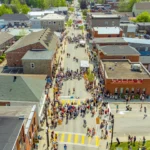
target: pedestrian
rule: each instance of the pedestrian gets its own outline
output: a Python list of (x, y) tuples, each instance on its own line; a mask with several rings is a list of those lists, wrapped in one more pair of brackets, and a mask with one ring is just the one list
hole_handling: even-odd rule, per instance
[(129, 134), (128, 138), (128, 142), (130, 142), (131, 136)]
[(65, 143), (64, 148), (64, 150), (67, 150), (67, 145)]
[(116, 114), (119, 110), (119, 105), (117, 103), (116, 108)]
[(135, 135), (133, 140), (135, 145), (136, 140), (136, 136)]
[(143, 135), (143, 147), (145, 145), (146, 141), (145, 137)]
[(116, 138), (117, 144), (120, 145), (120, 143), (119, 138)]

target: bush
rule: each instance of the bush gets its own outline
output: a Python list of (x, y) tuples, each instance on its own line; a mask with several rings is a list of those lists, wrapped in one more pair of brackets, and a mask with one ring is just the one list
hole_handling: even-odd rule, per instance
[(0, 56), (0, 59), (3, 60), (5, 59), (5, 56)]
[(0, 63), (4, 62), (2, 61), (4, 60), (0, 59)]

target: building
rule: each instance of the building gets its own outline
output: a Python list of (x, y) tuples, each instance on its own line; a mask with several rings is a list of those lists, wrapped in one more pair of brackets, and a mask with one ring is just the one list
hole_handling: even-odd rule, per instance
[(14, 36), (6, 32), (0, 32), (0, 55), (9, 47), (7, 46), (11, 46), (13, 44), (14, 40)]
[(128, 24), (122, 23), (121, 22), (120, 27), (123, 31), (124, 36), (126, 37), (130, 37), (134, 38), (136, 35), (137, 25), (136, 24), (132, 24), (126, 23)]
[[(34, 106), (27, 106), (29, 107), (23, 106), (0, 106), (0, 116), (7, 117), (16, 117), (18, 122), (20, 116), (20, 120), (23, 121), (23, 127), (21, 131), (22, 132), (23, 132), (22, 137), (17, 139), (19, 141), (21, 139), (23, 139), (22, 142), (16, 142), (19, 144), (16, 147), (16, 149), (14, 148), (16, 150), (27, 150), (34, 149), (35, 147), (35, 140), (38, 141), (37, 139), (38, 133), (38, 126), (39, 128), (38, 119), (38, 114), (36, 112), (36, 105), (32, 105)], [(4, 128), (5, 130), (5, 127)]]
[(97, 50), (99, 55), (99, 58), (100, 60), (105, 59), (128, 59), (132, 62), (138, 62), (139, 60), (140, 53), (134, 48), (130, 46), (126, 45), (110, 45), (102, 46), (96, 45)]
[(34, 29), (38, 29), (42, 28), (41, 23), (41, 17), (35, 17), (30, 19), (31, 23), (31, 28)]
[[(49, 30), (51, 29), (47, 29), (37, 32), (32, 32), (32, 33), (28, 35), (23, 37), (19, 40), (6, 51), (6, 53), (7, 65), (10, 67), (23, 67), (23, 70), (26, 72), (24, 73), (30, 74), (31, 72), (34, 74), (46, 74), (50, 76), (52, 76), (52, 72), (53, 64), (54, 59), (56, 50), (58, 47), (58, 37), (54, 34), (55, 33)], [(34, 56), (32, 60), (31, 58), (33, 55), (33, 54), (39, 57), (36, 60)], [(45, 66), (43, 69), (43, 62), (47, 62), (49, 64), (44, 64)], [(44, 58), (46, 54), (48, 55), (46, 56), (48, 57)], [(37, 70), (42, 70), (39, 72), (37, 72)], [(49, 56), (49, 62), (47, 59)], [(37, 52), (37, 54), (35, 53), (33, 52)], [(37, 66), (35, 65), (38, 64)], [(27, 71), (28, 69), (28, 73)]]
[(140, 3), (135, 3), (133, 6), (132, 10), (133, 16), (136, 16), (145, 11), (146, 11), (150, 13), (150, 2), (138, 2)]
[(137, 23), (137, 31), (138, 33), (142, 33), (147, 34), (145, 33), (150, 34), (150, 23), (148, 22), (144, 22), (146, 23)]
[(128, 43), (122, 38), (124, 37), (119, 37), (115, 38), (111, 37), (113, 38), (94, 38), (88, 42), (92, 44), (93, 48), (95, 47), (96, 49), (96, 44), (100, 45), (98, 46), (112, 45), (128, 45)]
[(25, 106), (27, 107), (31, 105), (36, 105), (37, 114), (37, 116), (39, 123), (42, 116), (43, 110), (45, 109), (45, 105), (47, 96), (45, 92), (45, 88), (46, 82), (45, 80), (46, 76), (32, 76), (28, 75), (24, 76), (15, 75), (17, 76), (7, 75), (1, 75), (0, 78), (0, 100), (0, 106)]
[(120, 25), (120, 16), (119, 16), (115, 14), (92, 14), (94, 13), (90, 14), (89, 15), (87, 23), (87, 27), (88, 29), (92, 29), (94, 27), (119, 27)]
[[(127, 95), (137, 95), (144, 94), (149, 95), (150, 93), (150, 74), (144, 66), (139, 62), (131, 62), (128, 60), (124, 59), (124, 60), (119, 59), (117, 60), (106, 59), (104, 60), (100, 60), (100, 70), (101, 74), (104, 79), (105, 83), (105, 91), (106, 93), (110, 93), (114, 95), (126, 94)], [(136, 64), (141, 67), (139, 71), (133, 71), (130, 67), (134, 64)]]
[(67, 15), (68, 13), (68, 7), (52, 7), (48, 10), (50, 11), (54, 11), (54, 13)]
[(30, 26), (29, 18), (25, 15), (23, 14), (5, 14), (1, 16), (0, 19), (3, 19), (9, 27), (15, 26), (19, 27), (17, 26), (26, 26), (24, 27), (29, 26)]
[(19, 117), (15, 117), (3, 116), (0, 115), (0, 126), (1, 124), (0, 131), (0, 138), (1, 136), (0, 143), (0, 149), (3, 150), (26, 150), (25, 147), (25, 140), (24, 123), (23, 125), (24, 120), (23, 119), (19, 119)]
[(129, 42), (129, 45), (135, 48), (139, 51), (142, 56), (145, 56), (150, 55), (150, 40), (146, 39), (132, 38), (130, 38), (124, 37), (124, 39), (128, 44)]
[(95, 38), (100, 38), (115, 37), (122, 37), (123, 33), (122, 29), (119, 27), (94, 27), (92, 33), (92, 37)]
[(140, 62), (144, 65), (146, 69), (150, 72), (150, 56), (140, 56)]
[(48, 15), (47, 15), (42, 18), (41, 19), (41, 24), (42, 28), (45, 28), (43, 29), (49, 28), (53, 31), (63, 32), (65, 29), (65, 17), (61, 15), (57, 14), (50, 14)]

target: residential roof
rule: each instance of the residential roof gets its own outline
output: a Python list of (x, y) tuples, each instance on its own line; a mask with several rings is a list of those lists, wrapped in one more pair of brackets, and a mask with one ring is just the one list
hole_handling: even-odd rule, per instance
[[(50, 29), (44, 29), (46, 30), (42, 30), (38, 32), (32, 32), (29, 34), (23, 37), (13, 44), (6, 52), (7, 53), (26, 46), (29, 45), (31, 45), (39, 42), (40, 43), (46, 48), (44, 49), (51, 50), (55, 50), (57, 46), (57, 42), (58, 38), (57, 37), (54, 33), (55, 32), (50, 31)], [(49, 43), (48, 45), (46, 44)]]
[(6, 117), (0, 116), (0, 150), (10, 150), (14, 149), (15, 144), (19, 134), (22, 127), (23, 123), (24, 120), (22, 120), (17, 117)]
[[(102, 62), (103, 65), (105, 65), (105, 69), (107, 78), (110, 79), (150, 79), (150, 74), (140, 62), (133, 63), (128, 60), (124, 59), (117, 59), (119, 60), (115, 59), (116, 60), (112, 59), (103, 59)], [(141, 71), (143, 72), (133, 71), (131, 69), (131, 65), (133, 64), (140, 64), (141, 68)]]
[(112, 38), (95, 38), (89, 42), (92, 43), (100, 43), (98, 44), (105, 43), (110, 43), (114, 44), (119, 43), (126, 43), (126, 41), (121, 37), (116, 37)]
[(97, 33), (99, 34), (119, 34), (122, 29), (119, 27), (94, 27), (94, 30), (99, 32)]
[(144, 64), (150, 64), (150, 56), (140, 56), (140, 62)]
[(150, 45), (150, 40), (146, 39), (132, 38), (123, 37), (124, 40), (129, 43), (142, 44), (146, 44)]
[(4, 19), (5, 21), (16, 20), (23, 21), (27, 21), (30, 19), (24, 14), (5, 14), (1, 16), (0, 19)]
[(47, 15), (40, 19), (43, 20), (65, 20), (65, 16), (57, 14), (49, 14)]
[(128, 45), (115, 45), (101, 46), (97, 45), (97, 49), (101, 51), (106, 55), (112, 55), (110, 56), (114, 55), (112, 56), (117, 55), (125, 56), (124, 55), (126, 56), (129, 55), (140, 55), (140, 53), (134, 48)]
[(146, 10), (150, 9), (150, 2), (138, 2), (140, 3), (135, 3), (136, 10), (137, 9), (142, 10)]
[(102, 19), (107, 18), (111, 18), (109, 19), (115, 18), (119, 18), (121, 17), (115, 14), (91, 14), (92, 16), (92, 18), (104, 18)]
[(141, 23), (137, 23), (137, 25), (142, 26), (150, 26), (150, 22), (139, 22)]
[(6, 32), (0, 32), (0, 45), (13, 38), (14, 36)]
[(51, 60), (52, 59), (54, 54), (55, 54), (55, 51), (53, 50), (50, 51), (46, 50), (40, 50), (42, 51), (38, 50), (32, 50), (28, 51), (23, 57), (22, 60)]
[(0, 101), (16, 101), (39, 102), (43, 93), (45, 86), (45, 80), (41, 79), (37, 79), (32, 77), (24, 76), (16, 76), (16, 80), (14, 80), (14, 76), (0, 75), (0, 94)]

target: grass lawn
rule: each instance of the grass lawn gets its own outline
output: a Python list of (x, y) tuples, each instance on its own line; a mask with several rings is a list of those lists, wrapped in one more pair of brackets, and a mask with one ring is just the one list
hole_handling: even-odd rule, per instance
[[(110, 150), (117, 150), (118, 147), (118, 150), (129, 150), (128, 147), (128, 142), (120, 142), (122, 143), (118, 146), (116, 142), (115, 141), (112, 145), (112, 146)], [(135, 146), (134, 144), (130, 144), (132, 148), (132, 150), (140, 150), (137, 148), (142, 148), (142, 141), (140, 142), (136, 141), (138, 142), (135, 142)], [(146, 141), (145, 147), (147, 148), (144, 150), (150, 150), (150, 141)]]

